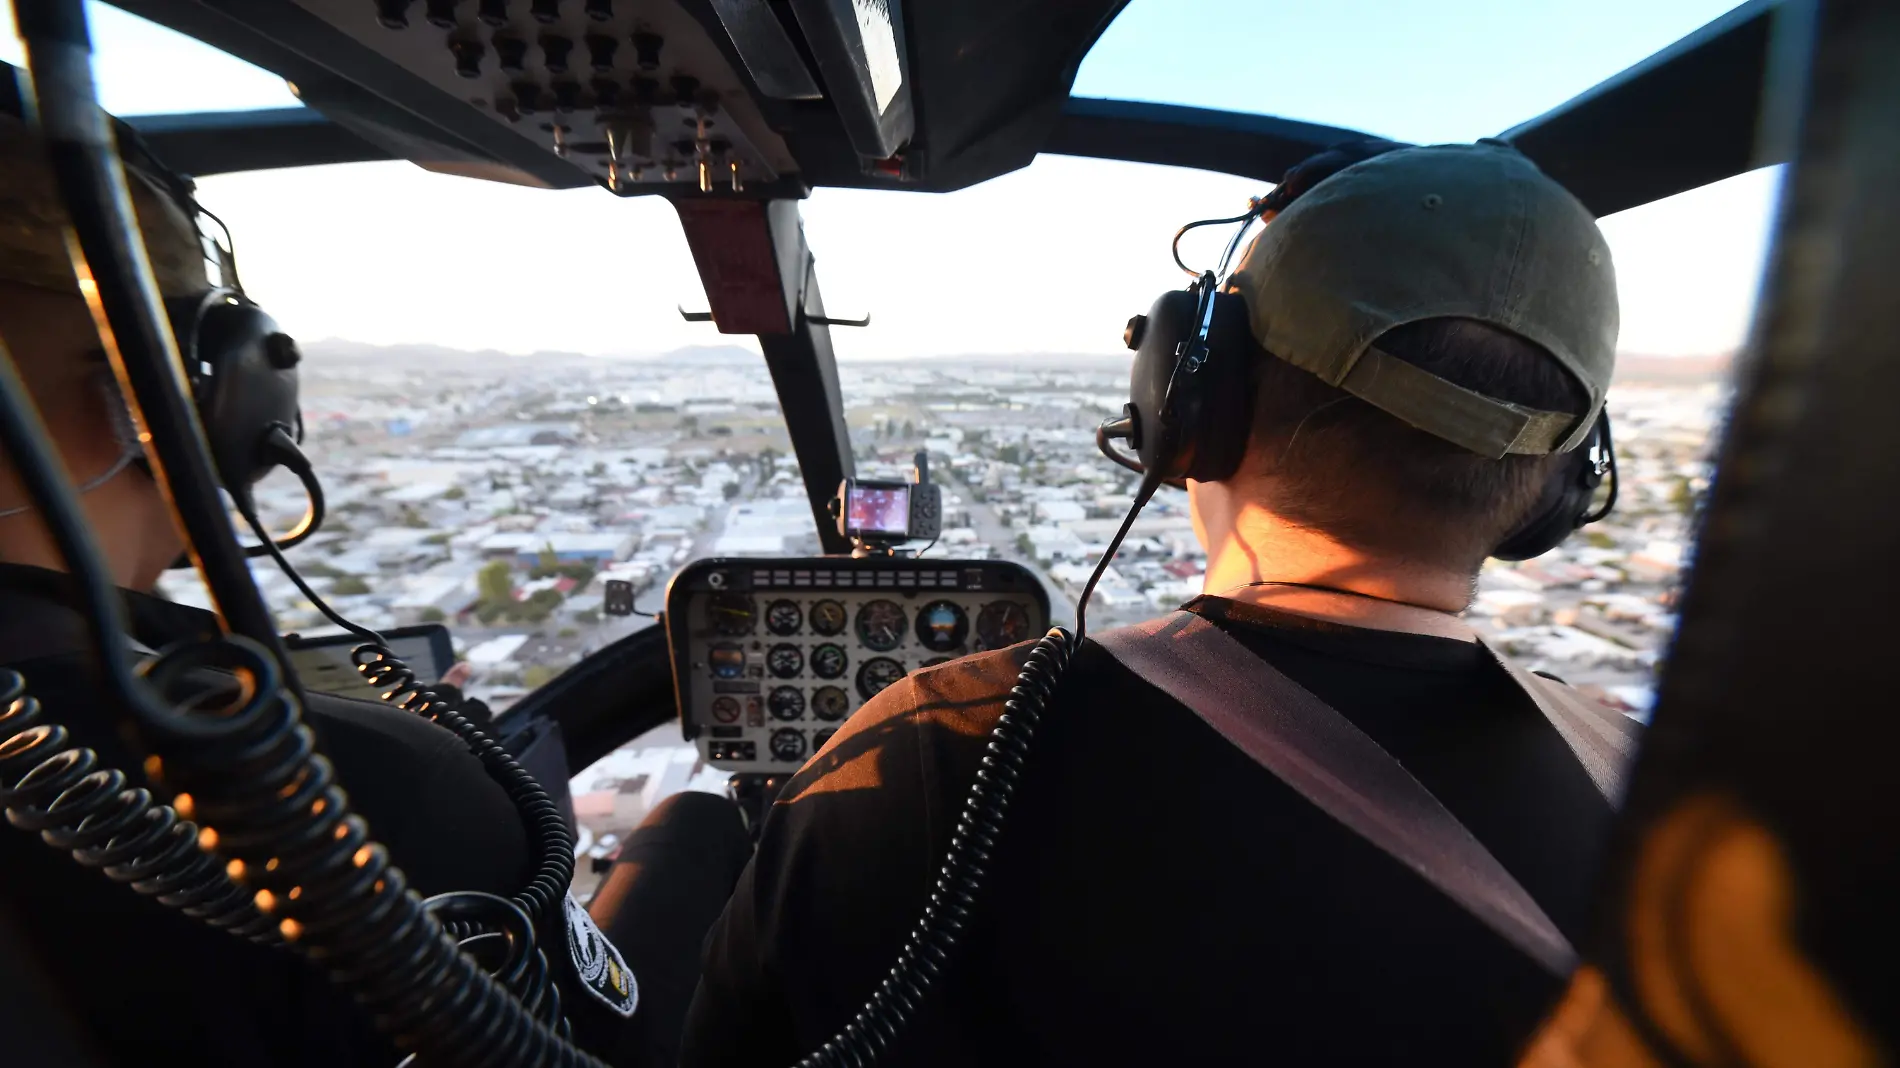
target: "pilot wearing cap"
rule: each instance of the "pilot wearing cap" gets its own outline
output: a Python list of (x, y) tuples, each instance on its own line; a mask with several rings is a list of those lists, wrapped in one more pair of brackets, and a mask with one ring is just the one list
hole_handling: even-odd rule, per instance
[[(1610, 253), (1588, 209), (1509, 146), (1487, 143), (1333, 153), (1289, 174), (1290, 201), (1253, 241), (1230, 286), (1246, 304), (1253, 413), (1236, 473), (1188, 485), (1194, 529), (1208, 557), (1204, 591), (1167, 625), (1085, 640), (1046, 708), (973, 918), (951, 961), (885, 1056), (888, 1064), (1509, 1064), (1561, 990), (1563, 953), (1587, 933), (1591, 895), (1614, 815), (1614, 769), (1565, 725), (1584, 722), (1627, 751), (1634, 727), (1493, 654), (1462, 621), (1481, 564), (1547, 504), (1547, 488), (1577, 465), (1611, 380), (1619, 314)], [(924, 909), (988, 740), (1028, 652), (1027, 644), (916, 671), (870, 700), (786, 786), (765, 823), (757, 852), (709, 941), (681, 1061), (690, 1068), (794, 1064), (845, 1028), (885, 978)], [(1324, 706), (1335, 734), (1382, 754), (1381, 774), (1482, 865), (1447, 867), (1415, 851), (1431, 835), (1387, 835), (1336, 787), (1297, 773), (1248, 740), (1286, 721), (1292, 694)], [(1239, 652), (1214, 674), (1233, 699), (1211, 711), (1139, 667), (1160, 641), (1194, 632)]]

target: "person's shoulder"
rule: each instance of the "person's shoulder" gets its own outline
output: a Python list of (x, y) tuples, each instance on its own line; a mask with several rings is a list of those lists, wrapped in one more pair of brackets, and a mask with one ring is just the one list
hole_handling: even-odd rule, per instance
[(782, 797), (789, 802), (809, 793), (888, 785), (919, 771), (916, 762), (946, 756), (959, 763), (974, 759), (999, 718), (1033, 643), (975, 654), (913, 671), (863, 704), (789, 782)]

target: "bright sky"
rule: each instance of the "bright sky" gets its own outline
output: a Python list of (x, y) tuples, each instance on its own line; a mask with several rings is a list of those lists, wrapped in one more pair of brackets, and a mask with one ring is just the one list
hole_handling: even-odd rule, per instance
[[(432, 175), (401, 162), (215, 176), (201, 182), (201, 198), (233, 227), (248, 289), (299, 337), (639, 355), (696, 343), (753, 342), (680, 321), (674, 307), (706, 304), (672, 208), (656, 197), (622, 201), (599, 189), (549, 192)], [(1435, 0), (1334, 0), (1318, 5), (1276, 0), (1267, 19), (1258, 0), (1133, 0), (1082, 66), (1074, 92), (1274, 113), (1416, 141), (1468, 140), (1500, 131), (1550, 108), (1722, 14), (1730, 0)], [(1116, 352), (1124, 320), (1183, 279), (1168, 259), (1167, 240), (1183, 221), (1239, 211), (1259, 183), (1189, 170), (1046, 156), (1026, 169), (951, 195), (818, 190), (802, 208), (829, 310), (836, 315), (874, 314), (871, 329), (833, 331), (841, 358), (1036, 352)], [(1691, 355), (1731, 350), (1743, 338), (1761, 264), (1778, 174), (1771, 168), (1604, 219), (1620, 277), (1624, 352)], [(295, 105), (278, 78), (126, 14), (92, 4), (102, 98), (109, 110), (126, 113)], [(0, 57), (19, 63), (18, 44), (0, 37)]]

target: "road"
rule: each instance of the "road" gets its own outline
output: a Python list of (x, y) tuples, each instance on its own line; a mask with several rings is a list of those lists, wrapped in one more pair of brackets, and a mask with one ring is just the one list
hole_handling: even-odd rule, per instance
[(975, 531), (979, 540), (990, 545), (998, 558), (1018, 563), (1032, 572), (1043, 585), (1050, 599), (1052, 625), (1070, 627), (1074, 626), (1074, 605), (1069, 596), (1036, 561), (1026, 558), (1016, 546), (1017, 531), (1005, 523), (988, 504), (976, 498), (967, 484), (947, 475), (939, 480), (947, 491), (953, 492), (962, 498), (962, 507), (969, 513), (971, 526)]

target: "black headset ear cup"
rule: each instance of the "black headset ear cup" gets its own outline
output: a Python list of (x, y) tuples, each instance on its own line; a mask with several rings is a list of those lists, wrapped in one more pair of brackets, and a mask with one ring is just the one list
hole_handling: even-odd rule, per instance
[(1606, 415), (1600, 415), (1591, 433), (1581, 445), (1564, 455), (1547, 481), (1541, 495), (1525, 521), (1491, 552), (1491, 556), (1506, 561), (1528, 560), (1551, 551), (1582, 526), (1590, 510), (1592, 500), (1602, 482), (1602, 476), (1592, 455), (1593, 448), (1604, 447)]
[(1194, 331), (1200, 297), (1192, 289), (1164, 293), (1153, 305), (1142, 328), (1131, 372), (1132, 444), (1144, 468), (1168, 481), (1186, 478), (1211, 482), (1232, 476), (1245, 452), (1251, 421), (1256, 347), (1251, 336), (1247, 309), (1242, 297), (1215, 293), (1207, 357), (1197, 370), (1175, 369)]
[(301, 418), (298, 406), (298, 365), (301, 357), (293, 340), (279, 330), (273, 318), (236, 291), (219, 289), (195, 298), (184, 298), (168, 302), (168, 310), (221, 482), (232, 493), (244, 492), (277, 465), (263, 445), (273, 427), (281, 427), (300, 439)]

